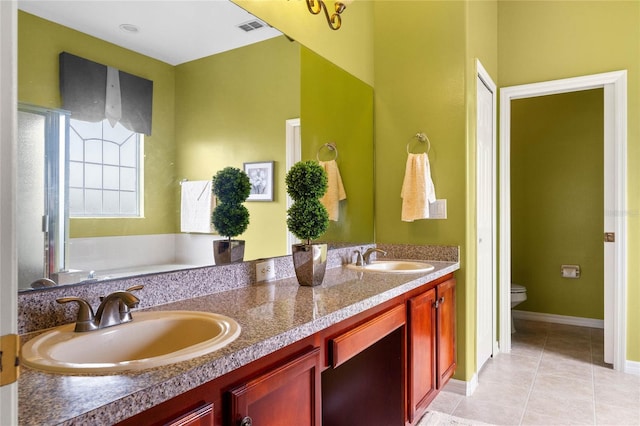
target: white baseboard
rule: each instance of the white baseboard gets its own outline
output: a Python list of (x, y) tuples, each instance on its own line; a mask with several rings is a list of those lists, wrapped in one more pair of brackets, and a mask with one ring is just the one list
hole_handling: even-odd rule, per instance
[(634, 361), (626, 360), (625, 365), (625, 370), (624, 368), (625, 373), (633, 374), (636, 375), (640, 375), (640, 362)]
[(446, 391), (465, 396), (471, 396), (476, 389), (478, 385), (478, 381), (477, 374), (474, 373), (473, 377), (469, 382), (455, 379), (451, 378), (445, 386), (444, 390)]
[(553, 314), (526, 311), (516, 310), (512, 310), (512, 315), (514, 318), (537, 321), (571, 325), (604, 329), (604, 320), (595, 319), (578, 317)]

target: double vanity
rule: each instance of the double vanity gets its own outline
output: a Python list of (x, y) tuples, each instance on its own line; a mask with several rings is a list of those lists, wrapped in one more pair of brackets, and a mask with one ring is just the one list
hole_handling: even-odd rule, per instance
[[(85, 286), (67, 287), (34, 293), (20, 300), (24, 363), (35, 368), (23, 367), (19, 385), (19, 424), (212, 424), (217, 425), (310, 424), (416, 424), (428, 405), (455, 370), (455, 280), (452, 273), (459, 268), (457, 247), (381, 245), (391, 259), (413, 259), (392, 262), (380, 257), (367, 265), (351, 265), (353, 248), (332, 249), (323, 285), (315, 287), (298, 286), (289, 257), (274, 258), (278, 280), (255, 284), (255, 262), (191, 270), (106, 283), (99, 289), (89, 291)], [(140, 310), (132, 310), (132, 322), (74, 335), (74, 325), (69, 320), (77, 311), (55, 303), (56, 298), (70, 296), (96, 300), (93, 291), (111, 292), (143, 284), (135, 293), (140, 300)], [(221, 285), (202, 285), (214, 281)]]

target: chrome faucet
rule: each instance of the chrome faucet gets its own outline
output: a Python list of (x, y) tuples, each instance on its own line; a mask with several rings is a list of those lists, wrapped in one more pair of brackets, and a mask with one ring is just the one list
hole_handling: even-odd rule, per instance
[(31, 288), (35, 289), (58, 286), (56, 282), (48, 278), (39, 278), (31, 283), (30, 286)]
[[(130, 309), (138, 306), (140, 300), (129, 291), (116, 291), (101, 299), (101, 302), (95, 315), (91, 306), (86, 300), (75, 297), (64, 297), (55, 300), (59, 303), (77, 302), (79, 306), (75, 329), (76, 332), (82, 332), (100, 329), (132, 321)], [(143, 287), (132, 288), (129, 290), (135, 290)]]
[(380, 253), (384, 256), (386, 256), (387, 252), (383, 250), (376, 248), (368, 248), (362, 256), (364, 264), (368, 266), (371, 262), (370, 256), (375, 252)]
[(103, 299), (95, 315), (95, 320), (98, 324), (98, 328), (103, 328), (128, 322), (132, 320), (130, 309), (138, 306), (140, 301), (135, 295), (127, 291), (117, 291), (110, 294)]

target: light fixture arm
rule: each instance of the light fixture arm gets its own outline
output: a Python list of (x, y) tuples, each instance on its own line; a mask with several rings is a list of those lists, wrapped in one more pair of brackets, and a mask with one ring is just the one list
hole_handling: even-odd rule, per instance
[(346, 5), (340, 1), (336, 1), (334, 5), (335, 9), (335, 13), (330, 15), (328, 11), (327, 7), (323, 0), (306, 0), (307, 5), (309, 12), (315, 15), (318, 14), (323, 10), (328, 24), (332, 30), (338, 30), (341, 26), (341, 13), (346, 9)]

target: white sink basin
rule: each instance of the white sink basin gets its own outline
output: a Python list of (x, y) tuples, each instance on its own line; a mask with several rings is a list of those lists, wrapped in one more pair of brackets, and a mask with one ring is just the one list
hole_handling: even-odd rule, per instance
[(124, 324), (88, 332), (74, 332), (74, 323), (57, 327), (36, 337), (24, 344), (21, 355), (23, 364), (33, 368), (52, 372), (75, 373), (100, 373), (107, 374), (129, 370), (141, 370), (187, 360), (218, 350), (235, 340), (240, 334), (240, 325), (234, 320), (225, 316), (211, 313), (190, 311), (159, 311), (155, 312), (133, 312), (133, 321)]
[(377, 261), (373, 261), (367, 265), (359, 266), (352, 264), (347, 265), (349, 268), (362, 271), (382, 272), (389, 273), (425, 273), (434, 269), (434, 266), (428, 263), (418, 261), (396, 260), (381, 260)]

